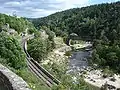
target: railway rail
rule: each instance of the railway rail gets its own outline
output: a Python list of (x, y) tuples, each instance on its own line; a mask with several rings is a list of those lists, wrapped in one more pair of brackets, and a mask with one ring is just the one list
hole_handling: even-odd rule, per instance
[(25, 40), (23, 43), (23, 47), (25, 54), (26, 52), (27, 64), (29, 68), (36, 76), (44, 81), (48, 87), (52, 87), (53, 85), (57, 85), (61, 82), (57, 79), (44, 68), (39, 64), (31, 57), (30, 56), (27, 51), (25, 47)]

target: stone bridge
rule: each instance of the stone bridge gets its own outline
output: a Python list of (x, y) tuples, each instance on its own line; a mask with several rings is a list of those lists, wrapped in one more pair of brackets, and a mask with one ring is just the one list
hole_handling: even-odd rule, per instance
[(0, 90), (31, 90), (27, 84), (22, 78), (18, 76), (7, 68), (0, 64)]

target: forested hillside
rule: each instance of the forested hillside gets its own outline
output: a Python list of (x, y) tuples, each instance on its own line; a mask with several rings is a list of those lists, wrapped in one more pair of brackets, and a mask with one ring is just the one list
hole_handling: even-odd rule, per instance
[(41, 27), (45, 26), (56, 33), (57, 36), (64, 36), (67, 34), (74, 33), (78, 34), (81, 39), (92, 39), (90, 40), (94, 42), (94, 49), (92, 61), (91, 63), (97, 63), (98, 65), (106, 67), (115, 71), (120, 72), (120, 2), (118, 2), (109, 4), (108, 3), (104, 4), (93, 5), (91, 6), (80, 8), (76, 8), (60, 12), (58, 12), (49, 16), (43, 18), (33, 19), (31, 20), (36, 27), (39, 28), (43, 28)]
[[(36, 30), (32, 23), (27, 20), (24, 18), (18, 18), (14, 16), (9, 16), (4, 14), (0, 14), (0, 64), (2, 64), (7, 67), (14, 72), (20, 76), (28, 83), (30, 88), (33, 90), (50, 90), (45, 86), (40, 84), (42, 83), (36, 76), (35, 77), (33, 73), (31, 73), (27, 67), (26, 56), (24, 51), (22, 47), (22, 41), (21, 43), (23, 35), (24, 33), (25, 35), (28, 30), (28, 34), (32, 34), (34, 31), (35, 36), (37, 36), (36, 34), (40, 32)], [(9, 33), (12, 31), (14, 33)], [(39, 51), (41, 49), (40, 47)], [(34, 41), (33, 39), (32, 41)], [(41, 47), (43, 47), (42, 45)], [(44, 44), (44, 41), (43, 42)]]
[[(105, 36), (110, 39), (112, 38), (111, 35), (113, 36), (113, 32), (116, 31), (119, 35), (119, 31), (120, 25), (119, 26), (120, 18), (120, 2), (115, 2), (117, 3), (107, 4), (102, 4), (96, 5), (80, 8), (76, 8), (53, 14), (47, 17), (36, 19), (32, 20), (34, 25), (39, 28), (42, 26), (46, 26), (50, 28), (51, 30), (55, 31), (57, 35), (59, 35), (63, 34), (63, 30), (65, 32), (71, 33), (74, 32), (78, 34), (81, 37), (88, 36), (92, 38), (100, 38), (101, 34), (105, 33), (104, 34)], [(112, 33), (109, 33), (110, 32)]]
[(32, 23), (29, 22), (23, 18), (18, 18), (13, 16), (9, 16), (4, 14), (0, 14), (0, 30), (1, 30), (3, 26), (7, 23), (9, 24), (10, 28), (11, 28), (15, 29), (18, 33), (25, 31), (25, 29), (29, 27), (29, 31), (34, 31), (35, 29), (35, 28)]

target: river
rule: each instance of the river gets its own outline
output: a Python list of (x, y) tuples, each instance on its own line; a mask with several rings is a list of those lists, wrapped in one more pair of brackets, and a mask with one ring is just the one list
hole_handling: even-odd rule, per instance
[(87, 51), (83, 50), (85, 51), (82, 50), (80, 51), (78, 51), (72, 52), (72, 56), (70, 57), (69, 66), (67, 73), (77, 73), (83, 71), (88, 65), (88, 58), (90, 57), (91, 53), (91, 51)]

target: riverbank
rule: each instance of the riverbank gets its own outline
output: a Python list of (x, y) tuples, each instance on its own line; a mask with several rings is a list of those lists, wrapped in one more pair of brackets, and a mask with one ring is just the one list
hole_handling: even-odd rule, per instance
[(66, 51), (72, 50), (71, 49), (71, 48), (65, 44), (64, 43), (62, 38), (60, 37), (55, 37), (55, 41), (54, 39), (56, 46), (56, 47), (53, 51), (48, 54), (47, 58), (45, 58), (45, 59), (41, 61), (41, 64), (52, 74), (56, 77), (56, 78), (61, 79), (61, 78), (62, 74), (61, 76), (62, 72), (64, 74), (66, 72), (68, 64), (68, 56), (66, 56), (64, 55)]
[(70, 47), (73, 47), (75, 49), (81, 49), (87, 47), (91, 47), (93, 45), (89, 42), (85, 42), (85, 43), (78, 44), (70, 45)]
[[(70, 69), (68, 72), (69, 74), (69, 72), (73, 72), (75, 73), (77, 72), (80, 76), (82, 71), (83, 75), (82, 73), (83, 76), (85, 81), (86, 82), (90, 84), (99, 88), (100, 88), (104, 85), (106, 84), (108, 87), (109, 88), (112, 88), (112, 90), (114, 90), (120, 89), (120, 75), (116, 75), (115, 73), (112, 77), (107, 77), (105, 78), (103, 77), (104, 75), (102, 71), (103, 70), (96, 70), (92, 69), (92, 67), (90, 67), (91, 69), (88, 69), (89, 67), (87, 64), (87, 61), (85, 65), (86, 56), (89, 56), (84, 54), (86, 54), (83, 49), (83, 51), (82, 51), (79, 49), (84, 48), (92, 45), (88, 43), (86, 43), (82, 44), (81, 45), (79, 44), (73, 45), (71, 46), (78, 50), (78, 49), (81, 51), (77, 51), (76, 54), (74, 51), (72, 58), (69, 60), (71, 60)], [(108, 89), (110, 90), (111, 90), (111, 89)]]
[[(54, 48), (53, 52), (49, 53), (48, 57), (42, 62), (42, 66), (43, 64), (47, 69), (49, 71), (58, 78), (59, 77), (62, 75), (63, 71), (66, 71), (67, 67), (67, 65), (69, 65), (69, 63), (71, 63), (71, 67), (69, 66), (69, 69), (71, 69), (71, 71), (76, 71), (76, 72), (81, 74), (81, 70), (83, 73), (83, 77), (86, 83), (90, 84), (91, 86), (89, 87), (95, 86), (97, 88), (101, 88), (103, 84), (104, 85), (107, 81), (107, 84), (114, 86), (117, 88), (120, 88), (119, 86), (120, 81), (120, 77), (119, 75), (115, 75), (114, 77), (116, 80), (115, 82), (111, 81), (112, 77), (104, 78), (103, 79), (103, 75), (101, 71), (100, 70), (88, 69), (87, 70), (88, 66), (88, 65), (84, 63), (88, 60), (87, 59), (86, 57), (89, 57), (90, 53), (87, 52), (89, 51), (78, 51), (78, 53), (76, 53), (74, 52), (75, 55), (72, 57), (71, 55), (71, 59), (69, 62), (69, 60), (68, 56), (65, 56), (65, 52), (71, 50), (70, 46), (68, 46), (62, 43), (63, 44), (59, 45), (61, 43), (59, 42), (58, 46), (55, 50)], [(74, 45), (74, 48), (75, 46), (78, 50), (78, 46), (80, 48), (84, 48), (92, 45), (88, 43), (86, 43), (84, 44)], [(79, 68), (83, 67), (82, 68), (82, 69)], [(78, 62), (75, 61), (77, 60)], [(97, 89), (92, 89), (95, 90)], [(82, 65), (81, 63), (82, 61)], [(68, 71), (67, 72), (68, 74)]]
[(47, 59), (46, 57), (43, 61), (42, 59), (42, 63), (41, 61), (42, 65), (45, 65), (50, 63), (51, 64), (55, 63), (58, 64), (58, 67), (61, 62), (61, 64), (65, 62), (63, 61), (68, 61), (68, 57), (64, 55), (66, 51), (70, 51), (71, 50), (70, 46), (68, 46), (64, 43), (62, 38), (60, 37), (55, 37), (54, 40), (56, 48), (54, 49), (53, 50), (53, 51), (48, 54)]
[[(107, 84), (114, 88), (114, 89), (111, 90), (115, 90), (119, 88), (120, 89), (120, 75), (116, 75), (115, 73), (113, 76), (110, 77), (107, 77), (105, 78), (105, 77), (103, 77), (104, 74), (102, 73), (102, 70), (91, 70), (89, 69), (86, 71), (86, 74), (84, 75), (84, 79), (87, 83), (90, 83), (90, 84), (98, 87), (101, 88), (103, 85)], [(115, 88), (114, 87), (115, 87)]]

